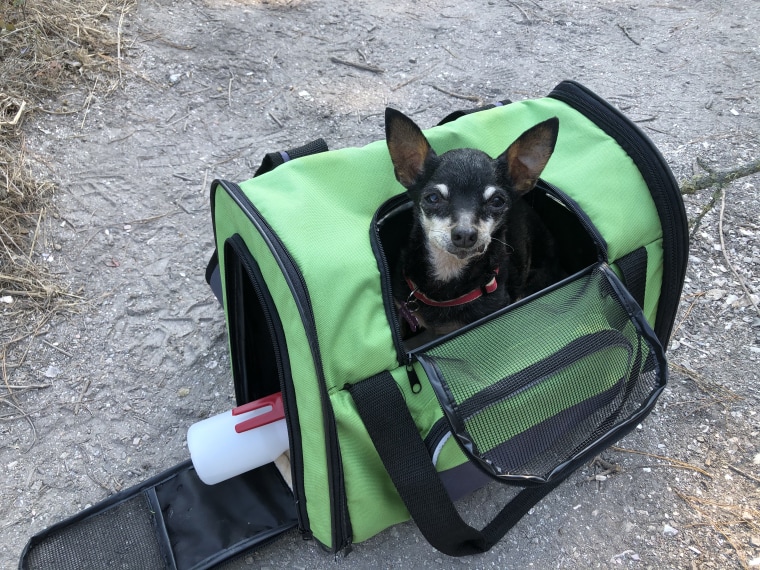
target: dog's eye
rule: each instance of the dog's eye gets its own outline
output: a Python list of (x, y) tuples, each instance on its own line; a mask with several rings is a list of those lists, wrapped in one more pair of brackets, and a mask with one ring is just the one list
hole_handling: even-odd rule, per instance
[(433, 192), (424, 196), (424, 200), (429, 204), (432, 205), (436, 205), (440, 203), (441, 201), (441, 196), (437, 193)]
[(502, 196), (496, 195), (489, 200), (489, 205), (494, 208), (502, 208), (506, 205), (506, 201)]

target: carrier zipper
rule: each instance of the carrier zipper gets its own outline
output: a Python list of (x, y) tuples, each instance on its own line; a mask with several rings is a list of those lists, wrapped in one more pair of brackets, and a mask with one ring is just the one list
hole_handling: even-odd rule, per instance
[(250, 278), (258, 301), (264, 315), (265, 322), (273, 341), (274, 355), (279, 377), (281, 391), (286, 409), (292, 412), (285, 414), (286, 423), (292, 449), (299, 451), (290, 454), (293, 471), (299, 474), (293, 481), (296, 508), (299, 520), (299, 529), (304, 536), (310, 534), (307, 529), (308, 523), (304, 502), (301, 498), (305, 496), (303, 477), (303, 463), (301, 449), (300, 431), (294, 428), (293, 423), (292, 410), (297, 410), (289, 366), (285, 365), (287, 359), (281, 348), (284, 344), (284, 340), (279, 338), (277, 331), (281, 329), (281, 323), (275, 323), (274, 315), (275, 310), (272, 306), (273, 300), (264, 293), (263, 278), (260, 268), (255, 264), (250, 263), (251, 255), (241, 255), (241, 251), (248, 252), (241, 235), (237, 234), (230, 238), (230, 245), (236, 252), (238, 259), (243, 265), (246, 272)]
[(608, 247), (606, 241), (599, 231), (593, 223), (587, 213), (568, 195), (557, 187), (540, 178), (538, 182), (538, 187), (546, 192), (551, 197), (556, 200), (571, 212), (581, 224), (583, 228), (592, 239), (598, 250), (598, 261), (603, 262), (608, 262)]
[(430, 430), (424, 439), (424, 443), (432, 457), (434, 452), (440, 443), (447, 434), (450, 433), (451, 429), (445, 416), (444, 416), (433, 424)]
[(655, 330), (662, 345), (667, 346), (675, 319), (675, 312), (671, 316), (672, 308), (679, 302), (688, 258), (688, 225), (679, 187), (660, 152), (647, 136), (629, 119), (616, 108), (576, 82), (564, 80), (548, 96), (565, 103), (587, 117), (621, 145), (637, 166), (649, 189), (658, 212), (662, 228), (664, 261), (661, 293), (655, 323)]
[[(301, 316), (319, 380), (319, 387), (327, 450), (327, 467), (330, 497), (331, 510), (333, 544), (332, 549), (337, 552), (349, 548), (352, 540), (343, 473), (334, 415), (329, 402), (314, 318), (313, 309), (305, 281), (292, 256), (268, 223), (244, 193), (238, 184), (225, 181), (218, 181), (254, 225), (265, 240), (287, 280)], [(305, 497), (297, 497), (299, 521), (308, 521), (304, 501)], [(310, 533), (306, 522), (307, 532)]]
[[(371, 222), (370, 239), (371, 245), (378, 263), (378, 268), (381, 275), (381, 291), (388, 321), (391, 325), (391, 330), (399, 364), (406, 366), (408, 374), (412, 366), (413, 356), (405, 350), (401, 336), (401, 329), (397, 313), (395, 309), (395, 303), (392, 293), (392, 285), (391, 272), (380, 237), (379, 222), (386, 215), (409, 202), (408, 196), (403, 192), (391, 198), (382, 205), (374, 215)], [(413, 389), (416, 372), (413, 377), (410, 373), (409, 379)], [(416, 383), (419, 384), (419, 378)]]

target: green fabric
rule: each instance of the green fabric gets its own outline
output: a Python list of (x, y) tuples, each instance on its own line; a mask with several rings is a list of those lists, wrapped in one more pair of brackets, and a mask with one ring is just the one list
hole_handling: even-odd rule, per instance
[[(330, 512), (325, 435), (318, 403), (320, 399), (317, 378), (309, 346), (298, 310), (282, 273), (262, 237), (235, 203), (225, 192), (217, 191), (215, 197), (215, 213), (217, 221), (217, 243), (223, 243), (230, 235), (241, 234), (253, 257), (257, 260), (276, 305), (284, 330), (293, 378), (298, 378), (295, 389), (299, 414), (304, 460), (309, 466), (309, 475), (304, 482), (308, 500), (306, 504), (311, 525), (316, 538), (324, 544), (330, 544)], [(224, 267), (224, 248), (219, 248), (220, 267)], [(222, 285), (225, 292), (224, 274), (222, 270)]]

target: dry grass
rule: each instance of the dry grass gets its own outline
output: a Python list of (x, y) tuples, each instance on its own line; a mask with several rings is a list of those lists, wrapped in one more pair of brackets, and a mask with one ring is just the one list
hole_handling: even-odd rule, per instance
[[(55, 313), (75, 307), (79, 299), (54, 277), (46, 266), (40, 252), (45, 215), (50, 208), (55, 185), (35, 171), (26, 151), (23, 132), (24, 122), (40, 112), (50, 113), (51, 103), (64, 91), (85, 94), (113, 89), (121, 79), (122, 36), (121, 29), (125, 13), (134, 6), (134, 0), (0, 0), (0, 145), (0, 324), (0, 375), (7, 393), (0, 396), (0, 400), (18, 410), (18, 403), (9, 380), (10, 373), (22, 363), (31, 345), (28, 341), (40, 333)], [(77, 113), (84, 109), (64, 109), (51, 112)]]

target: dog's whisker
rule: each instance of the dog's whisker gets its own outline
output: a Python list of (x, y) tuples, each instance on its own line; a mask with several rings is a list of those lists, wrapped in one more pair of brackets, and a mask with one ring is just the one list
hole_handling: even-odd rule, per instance
[(495, 241), (502, 244), (508, 248), (509, 248), (510, 252), (514, 252), (515, 250), (515, 248), (506, 242), (502, 240), (497, 239), (492, 237), (492, 241)]

